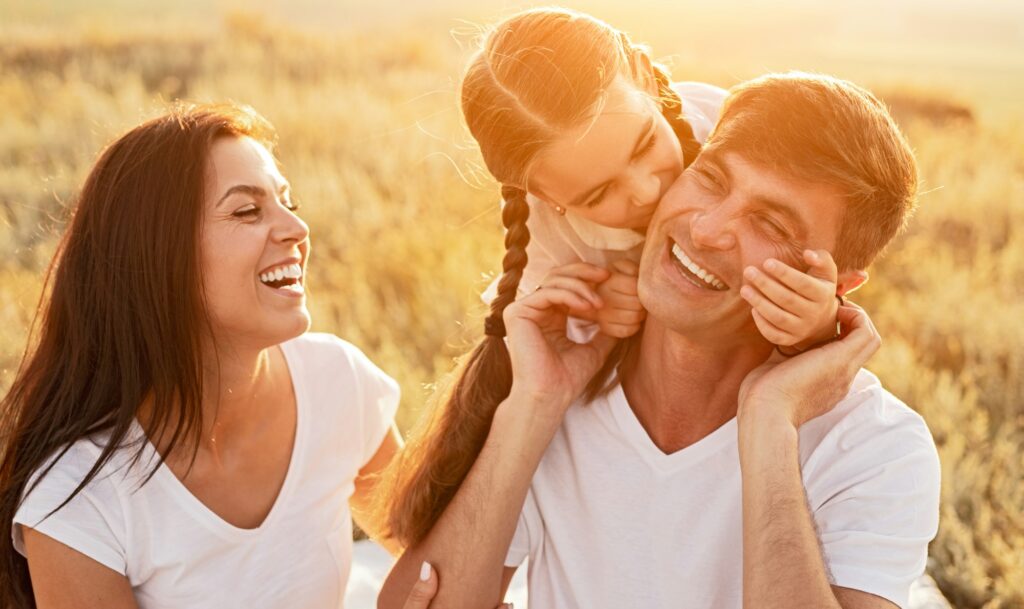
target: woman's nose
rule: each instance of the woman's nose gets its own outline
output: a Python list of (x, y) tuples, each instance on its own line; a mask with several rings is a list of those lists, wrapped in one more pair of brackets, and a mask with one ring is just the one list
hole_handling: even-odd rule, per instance
[(303, 241), (309, 237), (309, 227), (303, 220), (292, 211), (282, 208), (282, 212), (279, 217), (277, 231), (279, 239), (286, 242), (294, 241), (299, 242)]

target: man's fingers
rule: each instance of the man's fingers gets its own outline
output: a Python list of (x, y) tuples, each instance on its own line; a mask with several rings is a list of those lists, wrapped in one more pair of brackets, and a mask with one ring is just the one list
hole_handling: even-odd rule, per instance
[(604, 305), (604, 301), (591, 284), (579, 278), (568, 276), (549, 276), (539, 290), (562, 289), (569, 290), (590, 301), (595, 308), (600, 308)]
[(412, 588), (402, 609), (428, 609), (431, 601), (437, 593), (438, 585), (438, 577), (429, 563), (423, 562), (421, 569), (421, 573), (419, 578)]
[(583, 262), (579, 262), (557, 267), (549, 272), (540, 286), (546, 286), (549, 279), (556, 277), (570, 277), (582, 280), (591, 283), (599, 283), (606, 280), (611, 274), (609, 270), (599, 266)]
[(859, 368), (877, 351), (881, 344), (881, 338), (867, 314), (858, 306), (848, 303), (838, 309), (837, 317), (840, 323), (841, 330), (841, 336), (839, 340), (824, 347), (830, 349), (844, 349), (853, 364)]
[(836, 283), (838, 275), (837, 267), (831, 254), (826, 250), (812, 250), (808, 249), (803, 251), (803, 256), (809, 267), (807, 274), (818, 279), (832, 283)]
[(551, 309), (558, 307), (564, 307), (568, 309), (583, 311), (594, 308), (590, 299), (571, 290), (555, 287), (542, 289), (521, 298), (506, 307), (503, 316), (506, 326), (510, 325), (518, 319), (526, 319), (538, 322), (550, 314)]

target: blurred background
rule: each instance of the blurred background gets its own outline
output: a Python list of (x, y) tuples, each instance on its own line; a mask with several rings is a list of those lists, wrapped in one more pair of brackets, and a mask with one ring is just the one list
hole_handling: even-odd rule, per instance
[[(314, 247), (309, 277), (314, 329), (336, 333), (360, 346), (404, 387), (400, 426), (409, 428), (426, 404), (432, 386), (481, 332), (482, 308), (477, 295), (498, 268), (502, 251), (497, 192), (460, 120), (456, 94), (461, 70), (486, 24), (532, 4), (490, 1), (306, 0), (237, 2), (106, 0), (0, 0), (0, 391), (6, 388), (24, 350), (45, 270), (77, 189), (102, 147), (118, 134), (179, 99), (240, 101), (252, 105), (277, 125), (281, 141), (278, 153), (312, 230)], [(726, 87), (770, 70), (801, 69), (832, 73), (870, 87), (890, 105), (918, 155), (923, 187), (920, 208), (909, 229), (872, 268), (872, 281), (856, 295), (883, 334), (884, 346), (870, 364), (888, 388), (925, 416), (937, 442), (944, 470), (940, 536), (931, 545), (929, 571), (956, 608), (1024, 608), (1024, 205), (1024, 4), (1015, 0), (939, 3), (914, 0), (829, 3), (806, 0), (740, 1), (636, 0), (627, 3), (595, 0), (564, 3), (604, 19), (653, 47), (679, 80), (702, 80)]]

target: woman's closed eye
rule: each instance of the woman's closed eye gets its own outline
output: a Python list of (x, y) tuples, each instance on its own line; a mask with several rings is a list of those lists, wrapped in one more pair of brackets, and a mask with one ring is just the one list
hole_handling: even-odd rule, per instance
[[(258, 205), (254, 203), (242, 207), (233, 212), (232, 216), (239, 218), (246, 219), (259, 217), (262, 213), (262, 208)], [(301, 206), (297, 201), (292, 200), (288, 201), (283, 201), (282, 204), (286, 209), (293, 213), (299, 210)]]
[(250, 204), (236, 210), (232, 214), (232, 216), (245, 219), (249, 218), (256, 217), (261, 213), (261, 208), (255, 204)]

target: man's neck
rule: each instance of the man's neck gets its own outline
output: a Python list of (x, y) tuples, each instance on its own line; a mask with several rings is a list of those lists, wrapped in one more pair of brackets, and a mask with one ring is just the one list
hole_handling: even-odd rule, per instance
[(622, 383), (625, 395), (637, 418), (655, 444), (663, 453), (670, 454), (697, 442), (734, 417), (737, 410), (737, 397), (741, 383), (748, 373), (768, 358), (771, 347), (766, 343), (745, 338), (731, 341), (721, 336), (713, 338), (684, 336), (660, 325), (649, 317), (639, 348), (631, 361), (625, 367)]

